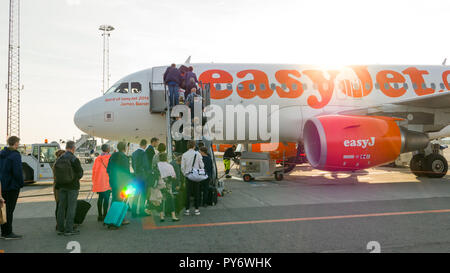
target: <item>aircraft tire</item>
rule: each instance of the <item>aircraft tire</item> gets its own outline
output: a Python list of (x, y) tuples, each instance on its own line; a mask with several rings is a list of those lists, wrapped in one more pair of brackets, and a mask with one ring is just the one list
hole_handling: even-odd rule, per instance
[(448, 170), (448, 163), (446, 159), (446, 158), (439, 154), (431, 154), (425, 157), (425, 163), (426, 175), (431, 178), (441, 178), (446, 175), (446, 174)]
[(425, 158), (423, 154), (417, 154), (413, 156), (410, 162), (410, 168), (412, 173), (418, 177), (422, 177), (425, 176)]

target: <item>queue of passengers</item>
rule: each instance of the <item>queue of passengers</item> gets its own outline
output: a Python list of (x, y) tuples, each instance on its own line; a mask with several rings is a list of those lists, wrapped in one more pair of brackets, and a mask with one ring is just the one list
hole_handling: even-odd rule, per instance
[[(156, 138), (152, 138), (149, 146), (146, 140), (141, 140), (139, 149), (132, 154), (132, 166), (134, 173), (130, 172), (130, 161), (126, 153), (127, 145), (123, 142), (118, 143), (116, 152), (110, 154), (110, 148), (107, 144), (102, 145), (102, 153), (95, 160), (92, 171), (92, 191), (98, 194), (97, 206), (99, 222), (103, 222), (108, 212), (111, 196), (113, 201), (125, 202), (127, 198), (120, 193), (130, 185), (137, 189), (131, 200), (130, 205), (133, 217), (152, 215), (152, 210), (158, 210), (160, 221), (165, 221), (166, 213), (171, 216), (172, 221), (179, 221), (177, 215), (185, 207), (184, 215), (190, 215), (191, 197), (194, 196), (194, 215), (200, 215), (199, 206), (207, 206), (207, 191), (212, 173), (212, 161), (204, 145), (199, 145), (199, 152), (196, 141), (188, 141), (187, 146), (187, 151), (182, 154), (176, 154), (173, 160), (168, 161), (165, 145)], [(57, 160), (53, 166), (54, 178), (54, 195), (56, 203), (55, 215), (57, 224), (56, 228), (57, 234), (67, 236), (80, 234), (76, 221), (78, 197), (80, 189), (80, 180), (84, 174), (80, 161), (75, 155), (75, 145), (74, 141), (68, 141), (64, 150), (56, 151)], [(6, 216), (5, 223), (1, 222), (1, 239), (10, 240), (24, 237), (13, 233), (13, 216), (20, 190), (24, 185), (21, 156), (17, 149), (21, 140), (17, 137), (13, 136), (7, 139), (8, 145), (0, 153), (0, 208), (4, 209)], [(193, 181), (186, 177), (195, 169), (204, 169), (209, 177), (202, 181)], [(122, 225), (130, 224), (130, 220), (124, 219)], [(138, 208), (141, 202), (143, 212)]]

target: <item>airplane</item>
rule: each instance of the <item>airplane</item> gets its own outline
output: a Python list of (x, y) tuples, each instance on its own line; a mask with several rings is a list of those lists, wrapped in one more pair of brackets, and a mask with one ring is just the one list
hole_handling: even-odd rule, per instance
[[(447, 160), (431, 141), (450, 136), (450, 69), (445, 65), (353, 65), (336, 67), (328, 66), (285, 64), (244, 64), (194, 63), (188, 65), (192, 66), (200, 82), (208, 87), (204, 95), (209, 104), (224, 109), (228, 106), (242, 106), (247, 109), (252, 105), (259, 107), (266, 106), (269, 110), (264, 118), (278, 116), (278, 143), (299, 143), (303, 145), (308, 160), (313, 168), (330, 171), (353, 171), (383, 165), (393, 161), (402, 153), (413, 152), (410, 167), (415, 176), (444, 177), (448, 169)], [(157, 66), (131, 74), (119, 80), (102, 96), (87, 103), (75, 113), (74, 122), (80, 130), (90, 135), (106, 139), (137, 143), (143, 138), (157, 137), (161, 139), (166, 138), (167, 127), (166, 118), (162, 113), (166, 110), (165, 88), (163, 75), (168, 66)], [(259, 134), (255, 138), (249, 139), (252, 130), (260, 131), (261, 123), (247, 124), (244, 139), (236, 137), (213, 141), (216, 143), (262, 143), (268, 141)], [(224, 124), (232, 121), (231, 129), (236, 129), (240, 120), (233, 112), (223, 115)], [(230, 129), (225, 126), (219, 129), (224, 134)]]

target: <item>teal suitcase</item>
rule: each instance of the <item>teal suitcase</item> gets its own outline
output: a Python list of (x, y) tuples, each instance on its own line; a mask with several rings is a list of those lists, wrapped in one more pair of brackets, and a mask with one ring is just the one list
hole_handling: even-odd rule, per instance
[(127, 203), (123, 202), (117, 202), (117, 201), (112, 203), (110, 208), (108, 211), (106, 216), (104, 220), (105, 225), (117, 227), (120, 227), (125, 217), (128, 210), (128, 206)]

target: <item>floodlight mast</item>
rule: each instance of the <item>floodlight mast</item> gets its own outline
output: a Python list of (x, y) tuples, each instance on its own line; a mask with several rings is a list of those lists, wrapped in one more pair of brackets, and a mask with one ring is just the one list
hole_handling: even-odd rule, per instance
[(8, 63), (8, 81), (6, 86), (7, 90), (7, 137), (14, 136), (20, 137), (20, 93), (22, 89), (20, 83), (20, 0), (10, 0), (9, 29)]
[(110, 77), (109, 68), (109, 43), (110, 33), (115, 29), (113, 26), (109, 25), (101, 25), (98, 29), (102, 31), (103, 41), (103, 83), (102, 94), (106, 94), (105, 93), (109, 87), (109, 81)]

